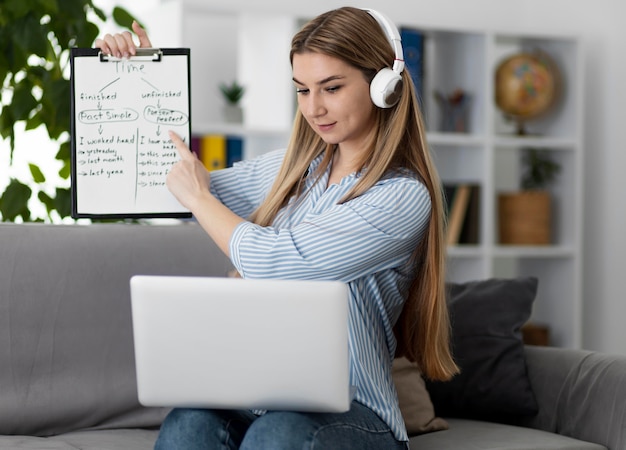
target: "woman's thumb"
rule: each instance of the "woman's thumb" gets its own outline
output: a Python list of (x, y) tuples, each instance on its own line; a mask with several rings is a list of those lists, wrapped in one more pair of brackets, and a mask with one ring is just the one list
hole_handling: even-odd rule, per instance
[(152, 46), (151, 42), (147, 35), (146, 31), (139, 25), (137, 21), (133, 21), (132, 26), (133, 30), (137, 36), (139, 40), (140, 48), (151, 48)]

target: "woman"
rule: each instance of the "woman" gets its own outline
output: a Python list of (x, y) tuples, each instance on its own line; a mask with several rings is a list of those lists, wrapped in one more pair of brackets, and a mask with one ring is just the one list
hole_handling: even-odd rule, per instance
[[(402, 71), (401, 50), (392, 39), (397, 30), (376, 12), (347, 7), (324, 13), (304, 26), (293, 38), (290, 57), (298, 105), (291, 141), (286, 149), (209, 174), (175, 133), (170, 134), (182, 157), (167, 178), (168, 187), (225, 253), (244, 278), (319, 279), (344, 281), (350, 288), (350, 381), (357, 389), (350, 411), (342, 414), (313, 414), (290, 412), (217, 411), (176, 409), (164, 421), (156, 448), (206, 448), (279, 449), (310, 448), (405, 449), (408, 440), (391, 375), (393, 357), (403, 355), (417, 362), (425, 376), (435, 380), (448, 380), (457, 370), (449, 351), (449, 325), (444, 292), (444, 217), (439, 179), (426, 145), (425, 132), (410, 75)], [(130, 32), (96, 41), (102, 51), (120, 56), (134, 54), (135, 49)], [(393, 65), (397, 79), (387, 99), (373, 98), (369, 87), (378, 72)], [(145, 32), (134, 23), (141, 46), (151, 46)]]

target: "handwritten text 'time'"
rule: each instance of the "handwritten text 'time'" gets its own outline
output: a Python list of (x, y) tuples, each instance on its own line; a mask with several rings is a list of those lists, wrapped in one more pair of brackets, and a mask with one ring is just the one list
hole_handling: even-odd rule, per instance
[(125, 60), (120, 61), (115, 61), (115, 69), (116, 73), (121, 74), (134, 74), (132, 73), (141, 74), (145, 74), (145, 64), (141, 63), (135, 63)]

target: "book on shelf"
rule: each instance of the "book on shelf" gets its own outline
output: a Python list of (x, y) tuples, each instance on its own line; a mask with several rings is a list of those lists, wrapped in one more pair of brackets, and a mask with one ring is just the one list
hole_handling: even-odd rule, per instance
[(472, 184), (470, 187), (470, 194), (465, 217), (459, 238), (459, 244), (464, 244), (477, 245), (480, 241), (480, 204), (481, 192), (480, 185), (476, 184)]
[(447, 211), (448, 221), (446, 231), (446, 241), (448, 245), (469, 244), (478, 244), (480, 231), (479, 229), (480, 209), (480, 185), (472, 183), (460, 183), (458, 184), (445, 184), (444, 189)]
[(190, 145), (190, 149), (199, 159), (200, 155), (201, 144), (201, 140), (200, 136), (196, 135), (192, 135)]
[(408, 27), (400, 27), (400, 32), (406, 69), (410, 75), (415, 86), (420, 105), (424, 109), (424, 94), (423, 90), (424, 80), (424, 42), (425, 36), (423, 32), (417, 29)]
[(230, 136), (219, 134), (209, 134), (205, 135), (192, 137), (192, 151), (196, 152), (200, 160), (209, 171), (213, 170), (217, 170), (232, 166), (236, 162), (242, 160), (243, 156), (243, 139), (238, 136)]
[(238, 136), (228, 136), (226, 142), (226, 166), (231, 167), (237, 162), (243, 160), (243, 139)]
[(226, 167), (226, 141), (225, 136), (217, 134), (209, 134), (201, 137), (200, 154), (199, 156), (200, 160), (209, 171), (214, 170), (218, 170)]

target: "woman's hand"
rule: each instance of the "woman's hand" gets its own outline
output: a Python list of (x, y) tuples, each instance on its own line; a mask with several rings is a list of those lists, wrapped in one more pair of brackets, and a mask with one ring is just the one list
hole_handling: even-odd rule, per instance
[[(95, 47), (99, 48), (106, 54), (119, 58), (127, 58), (136, 54), (137, 47), (133, 39), (132, 34), (128, 31), (123, 31), (125, 32), (114, 34), (116, 35), (106, 34), (102, 39), (98, 38), (95, 42)], [(145, 30), (135, 21), (132, 22), (132, 28), (139, 40), (139, 48), (151, 48), (152, 46)]]
[(202, 163), (189, 149), (182, 139), (175, 133), (170, 131), (170, 137), (178, 150), (181, 160), (174, 164), (167, 176), (166, 183), (168, 188), (181, 204), (191, 211), (198, 222), (226, 255), (230, 256), (229, 242), (235, 229), (244, 219), (236, 215), (210, 193), (210, 177), (209, 173)]
[(173, 165), (167, 176), (166, 183), (169, 190), (183, 206), (192, 211), (202, 197), (210, 194), (210, 174), (202, 163), (175, 132), (171, 131), (169, 133), (171, 140), (176, 146), (181, 159)]

